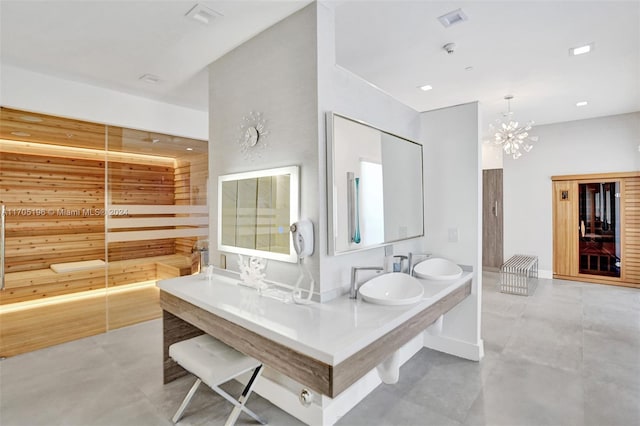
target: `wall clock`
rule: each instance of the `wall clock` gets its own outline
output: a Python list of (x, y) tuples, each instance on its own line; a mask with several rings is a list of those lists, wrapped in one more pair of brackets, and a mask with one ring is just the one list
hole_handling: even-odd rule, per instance
[(240, 126), (240, 130), (238, 138), (238, 142), (240, 146), (240, 150), (244, 158), (250, 160), (261, 157), (262, 153), (266, 150), (267, 146), (266, 139), (268, 132), (266, 129), (266, 120), (260, 112), (254, 112), (252, 111), (242, 119)]

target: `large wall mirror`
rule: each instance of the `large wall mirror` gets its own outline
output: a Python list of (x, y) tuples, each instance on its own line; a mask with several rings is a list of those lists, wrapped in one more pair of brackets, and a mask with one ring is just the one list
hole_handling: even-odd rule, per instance
[(291, 223), (298, 221), (299, 211), (299, 170), (297, 166), (218, 176), (218, 250), (289, 262), (296, 262), (297, 258), (291, 241), (289, 229)]
[(327, 154), (329, 255), (336, 255), (369, 248), (424, 235), (423, 168), (423, 150), (420, 144), (381, 130), (362, 122), (333, 113), (327, 113)]

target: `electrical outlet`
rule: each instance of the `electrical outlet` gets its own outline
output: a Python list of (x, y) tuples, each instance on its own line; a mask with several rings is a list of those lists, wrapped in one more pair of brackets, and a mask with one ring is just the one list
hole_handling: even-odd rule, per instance
[(453, 243), (457, 243), (459, 240), (459, 235), (458, 228), (449, 228), (448, 231), (448, 242)]

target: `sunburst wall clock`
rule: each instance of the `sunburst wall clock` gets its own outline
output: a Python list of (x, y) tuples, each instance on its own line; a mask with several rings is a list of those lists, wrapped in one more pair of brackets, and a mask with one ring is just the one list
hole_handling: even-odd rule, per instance
[(238, 140), (238, 144), (240, 145), (240, 151), (244, 158), (248, 160), (253, 160), (262, 156), (262, 154), (267, 148), (266, 138), (268, 134), (266, 127), (266, 120), (260, 112), (251, 112), (242, 118)]

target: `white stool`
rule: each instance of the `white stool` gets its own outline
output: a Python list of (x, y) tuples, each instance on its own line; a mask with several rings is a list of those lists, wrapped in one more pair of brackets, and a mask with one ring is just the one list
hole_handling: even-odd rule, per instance
[[(235, 406), (225, 424), (227, 426), (234, 425), (241, 411), (245, 412), (262, 424), (267, 424), (245, 405), (254, 385), (262, 370), (262, 364), (258, 361), (239, 352), (209, 335), (205, 334), (200, 336), (176, 343), (169, 347), (169, 356), (185, 369), (197, 377), (196, 381), (172, 419), (174, 423), (179, 421), (202, 381)], [(220, 385), (250, 370), (254, 370), (251, 377), (238, 400), (237, 400), (218, 387)]]

